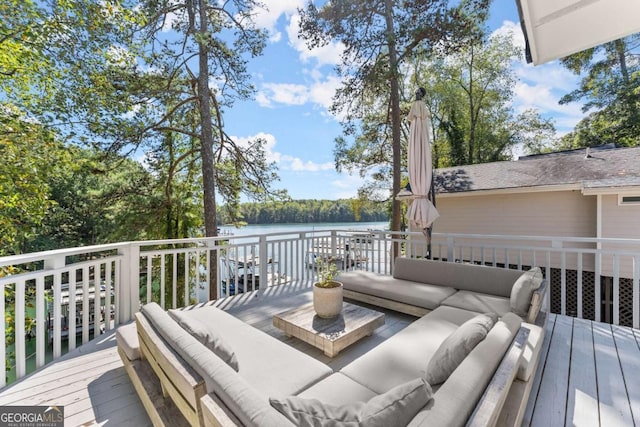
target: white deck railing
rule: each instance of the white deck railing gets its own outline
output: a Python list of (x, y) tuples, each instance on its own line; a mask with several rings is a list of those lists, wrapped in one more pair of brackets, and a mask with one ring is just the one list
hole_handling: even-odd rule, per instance
[[(433, 234), (430, 256), (423, 233), (341, 231), (308, 231), (229, 237), (131, 242), (58, 250), (0, 258), (0, 283), (5, 291), (0, 298), (0, 310), (8, 321), (0, 323), (0, 363), (10, 362), (17, 379), (91, 338), (130, 319), (143, 303), (155, 301), (165, 308), (175, 308), (209, 300), (211, 282), (220, 297), (289, 283), (312, 282), (317, 273), (314, 267), (318, 259), (333, 259), (341, 269), (362, 269), (390, 275), (396, 250), (403, 255), (432, 258), (444, 261), (473, 262), (518, 269), (541, 266), (547, 277), (559, 277), (559, 284), (551, 284), (560, 300), (558, 312), (582, 317), (584, 304), (594, 305), (595, 320), (602, 319), (602, 306), (612, 310), (611, 322), (621, 324), (621, 313), (631, 312), (630, 326), (640, 328), (640, 240), (518, 236)], [(585, 293), (582, 278), (586, 271), (594, 278), (593, 295)], [(14, 325), (14, 343), (12, 352), (6, 340), (7, 326)], [(610, 301), (603, 302), (603, 280), (608, 285)], [(569, 288), (576, 290), (575, 309), (567, 310), (574, 302), (568, 295)], [(35, 320), (29, 335), (26, 319)], [(577, 276), (577, 283), (568, 284), (569, 275)], [(5, 385), (4, 376), (0, 376), (0, 387)]]

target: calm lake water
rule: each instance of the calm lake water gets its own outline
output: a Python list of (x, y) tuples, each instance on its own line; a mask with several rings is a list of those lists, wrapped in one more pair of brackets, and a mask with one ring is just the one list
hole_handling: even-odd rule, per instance
[(382, 222), (363, 222), (341, 223), (317, 223), (295, 224), (266, 224), (250, 225), (241, 228), (237, 228), (230, 226), (224, 226), (220, 227), (221, 232), (228, 232), (237, 236), (274, 233), (286, 232), (305, 231), (334, 230), (383, 230), (389, 228), (389, 221)]

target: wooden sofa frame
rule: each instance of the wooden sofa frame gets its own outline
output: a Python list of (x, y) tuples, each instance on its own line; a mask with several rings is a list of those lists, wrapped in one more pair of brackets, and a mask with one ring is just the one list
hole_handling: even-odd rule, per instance
[[(180, 426), (185, 425), (215, 427), (230, 427), (243, 425), (214, 393), (207, 393), (204, 381), (157, 333), (147, 320), (140, 312), (135, 315), (141, 354), (141, 360), (130, 361), (122, 350), (118, 350), (123, 361), (127, 372), (154, 426)], [(468, 421), (467, 426), (494, 426), (500, 417), (504, 419), (503, 406), (507, 406), (513, 415), (506, 418), (515, 425), (521, 419), (531, 387), (532, 381), (528, 381), (514, 396), (510, 391), (512, 384), (517, 383), (515, 377), (529, 332), (527, 328), (521, 327), (507, 351)], [(537, 321), (542, 323), (546, 322), (546, 312), (540, 311)], [(544, 290), (540, 290), (540, 302), (544, 297)]]

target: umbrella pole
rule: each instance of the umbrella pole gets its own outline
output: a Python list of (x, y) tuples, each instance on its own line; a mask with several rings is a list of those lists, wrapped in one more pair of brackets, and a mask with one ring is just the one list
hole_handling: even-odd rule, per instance
[[(433, 259), (432, 248), (432, 239), (433, 223), (427, 228), (427, 245), (428, 259)], [(429, 191), (429, 197), (435, 209), (436, 206), (434, 181), (435, 175), (433, 169), (432, 170), (432, 176), (431, 183)]]

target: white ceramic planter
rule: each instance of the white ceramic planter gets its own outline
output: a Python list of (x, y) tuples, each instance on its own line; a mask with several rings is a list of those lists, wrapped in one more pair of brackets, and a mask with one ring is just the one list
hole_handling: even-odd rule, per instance
[(313, 299), (314, 309), (317, 315), (322, 318), (332, 318), (337, 316), (342, 312), (343, 298), (343, 287), (342, 283), (337, 282), (339, 286), (328, 288), (319, 287), (314, 284), (313, 291)]

